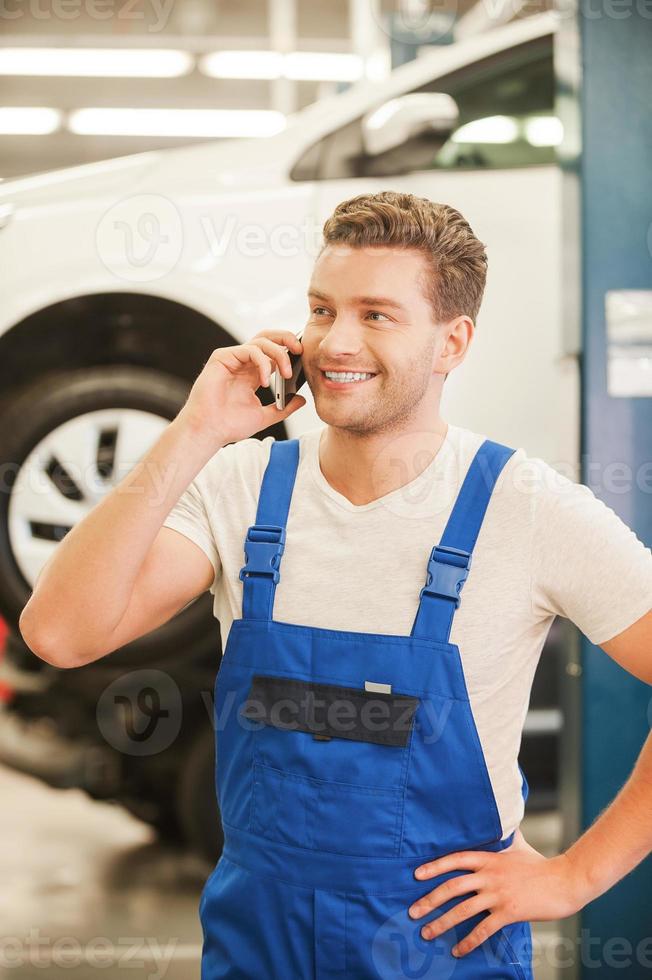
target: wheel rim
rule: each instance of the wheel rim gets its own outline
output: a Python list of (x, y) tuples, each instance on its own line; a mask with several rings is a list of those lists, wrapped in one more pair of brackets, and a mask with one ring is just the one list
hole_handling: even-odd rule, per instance
[(93, 410), (68, 420), (52, 430), (32, 449), (17, 472), (8, 504), (8, 535), (15, 562), (32, 589), (39, 572), (65, 534), (120, 482), (150, 448), (171, 421), (151, 412), (127, 408)]

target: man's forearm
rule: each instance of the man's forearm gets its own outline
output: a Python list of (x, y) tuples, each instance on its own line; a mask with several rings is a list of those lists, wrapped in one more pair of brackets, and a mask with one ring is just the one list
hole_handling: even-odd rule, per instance
[(650, 731), (632, 773), (616, 797), (587, 830), (564, 853), (575, 870), (579, 880), (583, 882), (582, 890), (584, 894), (583, 905), (601, 895), (622, 878), (652, 851), (652, 733)]
[(56, 645), (61, 636), (69, 643), (72, 635), (81, 648), (93, 648), (96, 639), (114, 630), (125, 613), (136, 578), (149, 549), (168, 514), (190, 482), (220, 447), (210, 443), (181, 416), (177, 416), (146, 454), (108, 495), (102, 500), (65, 536), (38, 576), (34, 591), (21, 616), (21, 631), (45, 649)]

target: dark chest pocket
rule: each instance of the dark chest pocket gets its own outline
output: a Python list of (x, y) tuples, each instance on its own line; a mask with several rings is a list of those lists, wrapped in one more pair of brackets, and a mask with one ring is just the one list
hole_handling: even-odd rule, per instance
[(415, 697), (269, 675), (254, 674), (242, 715), (255, 725), (253, 763), (253, 784), (250, 829), (268, 838), (300, 846), (340, 853), (390, 855), (398, 854), (412, 730), (419, 699)]

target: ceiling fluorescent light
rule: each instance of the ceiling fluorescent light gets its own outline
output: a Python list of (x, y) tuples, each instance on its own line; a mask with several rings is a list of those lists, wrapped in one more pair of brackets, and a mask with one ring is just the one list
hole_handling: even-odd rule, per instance
[(209, 77), (222, 78), (247, 79), (275, 79), (281, 77), (283, 70), (283, 55), (279, 52), (269, 51), (233, 50), (214, 51), (199, 59), (199, 70)]
[(194, 65), (194, 58), (189, 52), (170, 49), (158, 49), (60, 48), (42, 48), (0, 47), (0, 75), (87, 77), (178, 77), (191, 71)]
[(270, 136), (284, 129), (287, 121), (283, 113), (270, 110), (171, 109), (111, 108), (87, 107), (71, 111), (68, 120), (68, 128), (71, 132), (82, 135), (94, 135), (182, 137), (261, 137)]
[(295, 80), (338, 81), (355, 81), (363, 76), (363, 62), (360, 56), (353, 54), (347, 54), (316, 52), (297, 52), (286, 53), (284, 74), (288, 77)]
[(46, 107), (20, 107), (5, 106), (0, 108), (0, 133), (7, 135), (36, 135), (49, 134), (57, 130), (61, 123), (61, 112), (57, 109)]
[(273, 51), (222, 50), (209, 53), (200, 59), (199, 68), (207, 76), (218, 78), (261, 79), (273, 79), (285, 77), (295, 80), (336, 81), (355, 81), (362, 77), (364, 72), (363, 60), (359, 55), (322, 52), (292, 52), (285, 54)]

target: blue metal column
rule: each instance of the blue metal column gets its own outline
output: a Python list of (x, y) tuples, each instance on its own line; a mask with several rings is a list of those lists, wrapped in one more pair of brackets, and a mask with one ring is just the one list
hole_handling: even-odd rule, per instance
[[(634, 0), (578, 0), (579, 7), (560, 32), (557, 76), (560, 101), (573, 102), (573, 59), (579, 84), (580, 154), (567, 165), (579, 178), (579, 269), (581, 274), (582, 374), (582, 478), (636, 533), (648, 546), (652, 544), (652, 495), (649, 488), (652, 441), (652, 396), (613, 396), (607, 382), (608, 351), (605, 294), (611, 290), (652, 290), (652, 5)], [(576, 730), (577, 796), (561, 794), (566, 817), (576, 815), (579, 833), (588, 827), (617, 793), (629, 775), (652, 723), (651, 688), (629, 675), (582, 636), (577, 653), (579, 663), (567, 665), (566, 694), (581, 709)], [(577, 977), (598, 978), (652, 976), (652, 859), (647, 859), (613, 888), (584, 908), (575, 924)], [(570, 240), (574, 235), (572, 211), (567, 217)], [(569, 40), (574, 34), (580, 42), (575, 54)], [(572, 70), (559, 72), (562, 63)]]

